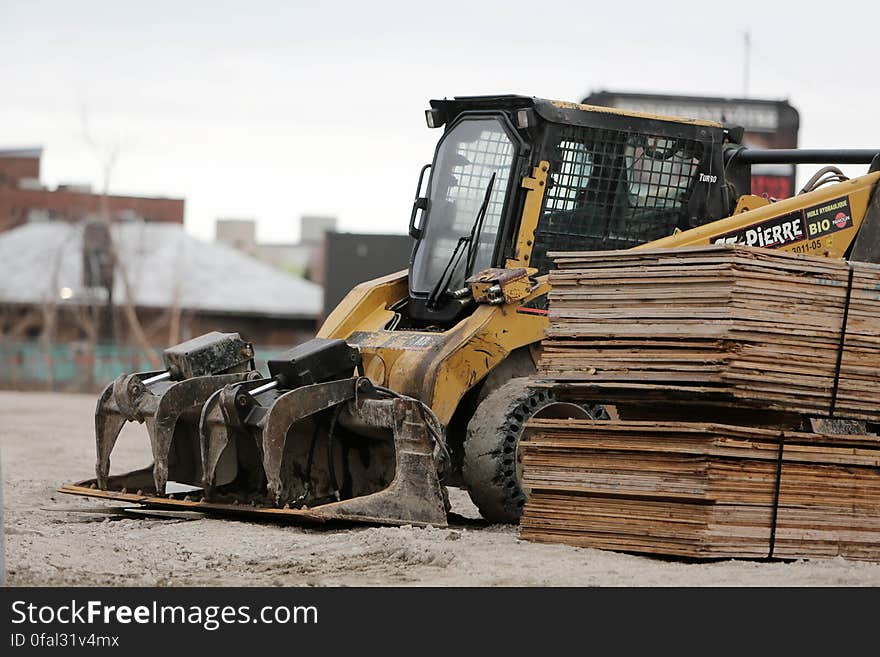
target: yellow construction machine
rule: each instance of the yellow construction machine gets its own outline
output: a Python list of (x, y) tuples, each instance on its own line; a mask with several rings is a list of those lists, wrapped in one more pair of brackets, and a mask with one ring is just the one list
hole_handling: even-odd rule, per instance
[[(446, 525), (445, 486), (465, 487), (486, 520), (515, 523), (525, 502), (518, 446), (524, 423), (534, 417), (603, 417), (604, 409), (557, 402), (551, 390), (531, 384), (547, 322), (548, 276), (553, 252), (694, 245), (729, 242), (830, 257), (873, 260), (880, 235), (880, 196), (874, 194), (880, 174), (878, 151), (754, 151), (741, 146), (742, 129), (713, 122), (651, 115), (520, 96), (491, 96), (432, 101), (426, 115), (429, 128), (443, 128), (432, 162), (421, 169), (409, 226), (414, 245), (409, 269), (356, 286), (326, 319), (316, 338), (268, 362), (268, 375), (253, 370), (253, 348), (235, 334), (210, 334), (166, 351), (166, 370), (122, 376), (106, 388), (96, 408), (97, 479), (64, 486), (63, 491), (157, 506), (319, 521), (338, 519), (397, 524)], [(868, 174), (849, 180), (834, 165), (823, 168), (796, 197), (779, 201), (750, 195), (750, 164), (759, 163), (871, 164)], [(110, 455), (121, 427), (130, 420), (147, 424), (154, 465), (132, 473), (110, 475)]]

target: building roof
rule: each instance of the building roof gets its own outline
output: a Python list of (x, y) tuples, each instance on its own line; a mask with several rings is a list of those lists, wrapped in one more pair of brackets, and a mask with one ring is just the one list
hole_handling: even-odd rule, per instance
[[(114, 244), (132, 287), (135, 305), (141, 307), (164, 308), (180, 305), (184, 310), (291, 318), (316, 318), (322, 310), (322, 288), (314, 283), (280, 271), (228, 246), (202, 241), (188, 234), (177, 224), (133, 222), (113, 225)], [(63, 222), (41, 222), (28, 224), (0, 234), (0, 260), (3, 264), (3, 275), (0, 279), (0, 303), (42, 303), (54, 297), (61, 303), (60, 290), (69, 287), (72, 294), (64, 303), (82, 302), (86, 295), (82, 277), (82, 226)], [(121, 304), (126, 299), (121, 270), (117, 267), (114, 284), (114, 300)]]
[(26, 148), (6, 148), (0, 149), (0, 158), (22, 158), (39, 159), (42, 155), (42, 147), (30, 147)]

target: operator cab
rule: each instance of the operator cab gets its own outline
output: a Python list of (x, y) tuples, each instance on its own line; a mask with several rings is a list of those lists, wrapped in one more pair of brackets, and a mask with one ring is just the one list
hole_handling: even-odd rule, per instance
[[(411, 328), (449, 328), (471, 311), (475, 302), (465, 294), (467, 278), (489, 267), (503, 268), (515, 254), (527, 193), (543, 195), (533, 241), (520, 260), (543, 276), (553, 264), (547, 253), (556, 251), (624, 249), (728, 216), (737, 195), (726, 185), (722, 147), (738, 140), (739, 133), (714, 122), (664, 117), (521, 96), (490, 96), (432, 100), (426, 114), (429, 127), (444, 128), (431, 164), (422, 168), (410, 223), (410, 234), (415, 240), (410, 266), (409, 295), (404, 313)], [(522, 183), (542, 161), (549, 164), (546, 188), (526, 189)]]

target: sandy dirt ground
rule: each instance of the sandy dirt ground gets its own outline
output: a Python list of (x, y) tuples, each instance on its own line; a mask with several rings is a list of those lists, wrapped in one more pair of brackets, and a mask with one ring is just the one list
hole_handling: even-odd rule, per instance
[[(688, 563), (624, 554), (519, 541), (515, 527), (484, 525), (463, 491), (451, 490), (452, 509), (467, 519), (446, 529), (405, 527), (307, 528), (201, 517), (193, 520), (146, 519), (71, 512), (71, 507), (115, 506), (119, 504), (56, 494), (59, 483), (94, 476), (93, 395), (0, 392), (0, 456), (2, 462), (7, 581), (9, 585), (263, 585), (308, 586), (394, 585), (624, 586), (813, 585), (880, 585), (880, 565), (839, 559), (778, 563), (739, 561)], [(114, 454), (114, 472), (135, 468), (149, 462), (146, 430), (135, 425), (124, 431)]]

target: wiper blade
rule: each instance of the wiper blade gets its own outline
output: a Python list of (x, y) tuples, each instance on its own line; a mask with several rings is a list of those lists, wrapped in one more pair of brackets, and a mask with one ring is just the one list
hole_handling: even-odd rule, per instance
[(479, 240), (497, 173), (493, 172), (487, 184), (483, 199), (471, 228), (469, 235), (460, 237), (443, 270), (440, 277), (428, 296), (427, 303), (429, 307), (435, 306), (441, 295), (446, 289), (457, 267), (461, 257), (463, 244), (467, 244), (465, 278), (471, 275), (476, 259), (477, 253), (475, 245)]
[(434, 307), (439, 299), (440, 295), (444, 291), (456, 268), (463, 252), (462, 247), (470, 238), (466, 236), (460, 237), (449, 258), (440, 277), (428, 296), (427, 303), (428, 307)]
[(468, 250), (466, 263), (465, 278), (469, 277), (473, 273), (473, 269), (478, 251), (479, 241), (486, 215), (497, 172), (493, 172), (488, 183), (484, 196), (473, 225), (468, 243)]

